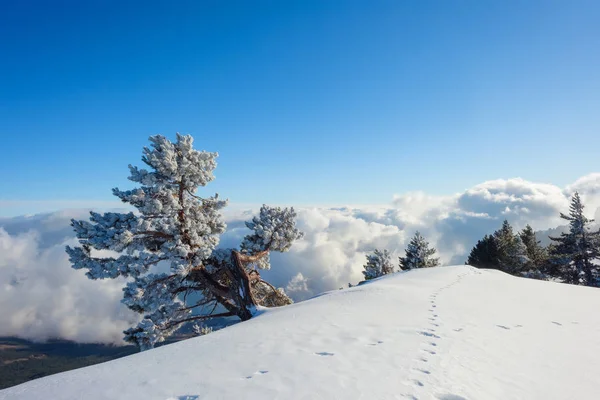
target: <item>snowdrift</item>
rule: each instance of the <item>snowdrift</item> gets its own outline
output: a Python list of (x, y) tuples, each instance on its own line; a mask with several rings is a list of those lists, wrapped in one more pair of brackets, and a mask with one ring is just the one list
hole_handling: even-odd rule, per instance
[(435, 399), (448, 400), (473, 399), (597, 399), (600, 365), (600, 290), (512, 277), (497, 271), (481, 270), (467, 266), (433, 268), (396, 274), (353, 288), (330, 292), (310, 300), (283, 308), (270, 310), (249, 321), (210, 334), (113, 361), (43, 378), (0, 391), (0, 399), (12, 400), (69, 399), (142, 399), (146, 400), (253, 399)]

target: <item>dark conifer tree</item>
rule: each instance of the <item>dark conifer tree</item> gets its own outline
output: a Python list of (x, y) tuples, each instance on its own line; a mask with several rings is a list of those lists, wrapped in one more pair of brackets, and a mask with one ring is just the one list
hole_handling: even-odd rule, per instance
[(550, 237), (555, 243), (551, 256), (553, 262), (559, 271), (564, 282), (568, 283), (585, 285), (590, 286), (599, 286), (598, 277), (598, 266), (594, 264), (594, 260), (597, 260), (600, 256), (600, 231), (591, 232), (588, 225), (594, 220), (589, 220), (583, 213), (584, 206), (578, 193), (576, 191), (571, 200), (570, 210), (568, 215), (561, 213), (560, 217), (565, 220), (569, 221), (569, 232), (560, 234), (560, 237)]
[(528, 225), (518, 234), (525, 247), (528, 260), (525, 264), (525, 269), (528, 271), (533, 271), (542, 272), (546, 265), (548, 260), (547, 250), (540, 244), (541, 242), (537, 240), (535, 231), (533, 229), (530, 225)]
[(466, 264), (479, 268), (498, 269), (498, 262), (497, 245), (493, 236), (489, 235), (485, 235), (484, 238), (478, 241), (471, 251), (467, 260)]
[(514, 234), (512, 227), (507, 220), (504, 220), (502, 227), (497, 231), (493, 235), (497, 245), (498, 263), (498, 269), (511, 274), (520, 274), (524, 269), (525, 265), (528, 261), (525, 247), (519, 236)]

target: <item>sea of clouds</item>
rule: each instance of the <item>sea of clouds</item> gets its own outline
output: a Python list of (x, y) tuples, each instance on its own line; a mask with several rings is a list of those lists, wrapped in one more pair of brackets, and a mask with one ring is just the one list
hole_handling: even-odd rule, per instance
[[(600, 220), (600, 172), (582, 177), (565, 188), (518, 179), (488, 181), (452, 196), (430, 196), (424, 193), (410, 193), (395, 196), (390, 204), (383, 206), (324, 208), (298, 208), (298, 225), (305, 235), (288, 253), (272, 255), (272, 269), (263, 273), (263, 277), (278, 287), (284, 287), (295, 300), (300, 301), (325, 291), (336, 289), (361, 280), (365, 255), (376, 248), (387, 248), (396, 257), (402, 254), (408, 241), (417, 229), (437, 248), (443, 265), (463, 264), (470, 249), (482, 236), (499, 228), (503, 219), (507, 219), (518, 230), (529, 224), (539, 232), (539, 239), (547, 243), (547, 233), (557, 233), (564, 222), (559, 217), (560, 212), (568, 212), (569, 198), (576, 190), (582, 195), (588, 217)], [(59, 338), (85, 342), (121, 343), (122, 331), (135, 323), (138, 317), (120, 304), (124, 280), (92, 281), (85, 277), (84, 271), (71, 269), (64, 248), (77, 243), (69, 224), (71, 218), (87, 219), (87, 211), (76, 209), (29, 216), (0, 218), (0, 336), (16, 336), (36, 340)], [(248, 232), (244, 224), (259, 208), (243, 210), (233, 208), (225, 213), (228, 229), (221, 239), (222, 247), (235, 247)]]

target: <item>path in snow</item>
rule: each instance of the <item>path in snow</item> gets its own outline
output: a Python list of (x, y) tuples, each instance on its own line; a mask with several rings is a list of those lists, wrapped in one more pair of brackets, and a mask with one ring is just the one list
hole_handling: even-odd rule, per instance
[(99, 399), (189, 400), (250, 399), (416, 399), (421, 400), (552, 399), (593, 398), (597, 396), (597, 372), (600, 368), (600, 290), (512, 277), (497, 271), (478, 270), (467, 266), (433, 268), (395, 274), (349, 289), (337, 290), (307, 301), (267, 312), (249, 321), (203, 336), (109, 362), (32, 381), (0, 392), (0, 400)]
[[(434, 291), (429, 297), (429, 306), (428, 311), (430, 314), (428, 327), (418, 332), (425, 337), (421, 344), (422, 352), (426, 354), (416, 358), (415, 363), (416, 366), (411, 368), (411, 373), (408, 380), (405, 384), (413, 389), (402, 396), (411, 399), (420, 399), (419, 395), (429, 392), (428, 387), (429, 386), (428, 377), (436, 374), (435, 367), (439, 368), (439, 364), (430, 362), (432, 357), (438, 356), (437, 350), (438, 342), (443, 338), (436, 333), (441, 326), (440, 321), (440, 316), (437, 310), (438, 296), (461, 282), (465, 276), (472, 274), (481, 274), (477, 269), (470, 267), (470, 271), (460, 274), (453, 282)], [(454, 394), (442, 394), (437, 396), (438, 399), (447, 400), (459, 400), (464, 398)]]

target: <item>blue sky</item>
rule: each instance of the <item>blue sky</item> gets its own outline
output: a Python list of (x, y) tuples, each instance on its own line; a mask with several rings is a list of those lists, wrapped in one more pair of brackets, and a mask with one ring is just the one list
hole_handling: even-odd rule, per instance
[(237, 203), (308, 204), (367, 204), (390, 202), (393, 194), (421, 190), (433, 195), (456, 193), (485, 180), (515, 177), (563, 185), (600, 168), (597, 157), (600, 146), (600, 3), (592, 1), (210, 1), (195, 2), (25, 1), (0, 4), (0, 133), (2, 140), (0, 214), (36, 212), (44, 208), (112, 201), (111, 187), (129, 188), (127, 164), (140, 164), (141, 149), (151, 134), (161, 133), (173, 138), (176, 132), (193, 134), (198, 148), (220, 152), (217, 180), (206, 188)]

